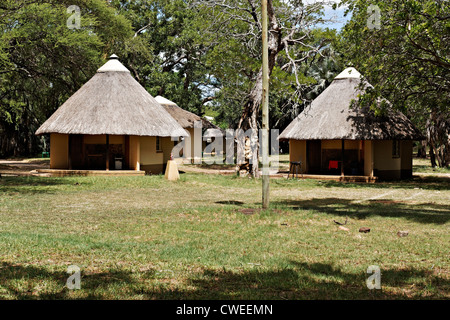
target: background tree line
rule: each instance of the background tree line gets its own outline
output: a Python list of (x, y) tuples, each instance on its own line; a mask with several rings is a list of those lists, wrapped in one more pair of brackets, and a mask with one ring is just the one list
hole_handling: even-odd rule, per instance
[[(116, 53), (138, 81), (154, 96), (163, 95), (188, 110), (201, 115), (213, 111), (216, 123), (224, 128), (258, 128), (260, 121), (261, 39), (260, 2), (256, 0), (145, 0), (135, 1), (113, 0), (7, 0), (0, 3), (0, 148), (0, 157), (34, 155), (48, 147), (47, 139), (34, 136), (34, 132), (59, 106), (88, 80), (111, 53)], [(432, 157), (438, 166), (449, 165), (449, 58), (450, 10), (446, 1), (420, 1), (404, 0), (386, 1), (348, 0), (340, 1), (353, 16), (340, 33), (323, 27), (325, 20), (323, 9), (328, 1), (269, 0), (269, 49), (271, 79), (270, 126), (282, 129), (294, 118), (321, 92), (345, 66), (354, 65), (375, 87), (362, 101), (378, 108), (372, 99), (380, 94), (392, 102), (393, 107), (403, 111), (427, 135)], [(381, 30), (372, 30), (367, 27), (367, 6), (376, 3), (381, 9)], [(65, 25), (70, 15), (66, 8), (74, 4), (81, 8), (81, 28), (71, 30)]]

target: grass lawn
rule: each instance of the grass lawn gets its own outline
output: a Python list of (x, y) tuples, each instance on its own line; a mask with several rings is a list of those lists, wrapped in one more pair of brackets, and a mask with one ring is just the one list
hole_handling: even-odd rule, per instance
[[(68, 178), (4, 177), (0, 181), (0, 299), (409, 299), (448, 299), (450, 295), (449, 255), (450, 179), (442, 177), (419, 178), (399, 183), (351, 184), (305, 180), (275, 179), (271, 181), (271, 210), (260, 211), (261, 181), (227, 176), (185, 173), (179, 182), (168, 182), (162, 176), (126, 177), (74, 177)], [(71, 290), (65, 287), (69, 264), (81, 267), (81, 290)], [(366, 286), (367, 268), (374, 264), (381, 268), (381, 290), (369, 290)], [(348, 231), (342, 230), (332, 220), (343, 222), (347, 219)], [(410, 231), (407, 237), (397, 237), (399, 230)], [(370, 227), (370, 233), (358, 233), (360, 227)]]
[(446, 173), (450, 174), (450, 167), (440, 168), (438, 167), (432, 168), (430, 164), (430, 160), (429, 159), (415, 158), (413, 160), (413, 170), (414, 172), (435, 173)]

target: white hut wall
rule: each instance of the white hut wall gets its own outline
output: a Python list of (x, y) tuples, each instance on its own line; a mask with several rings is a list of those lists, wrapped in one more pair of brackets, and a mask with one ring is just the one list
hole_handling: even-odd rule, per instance
[(306, 157), (306, 140), (289, 140), (290, 163), (291, 162), (296, 162), (301, 161), (302, 163), (302, 169), (304, 173), (307, 173), (308, 171)]
[(163, 172), (163, 167), (164, 155), (162, 149), (158, 150), (157, 147), (157, 137), (140, 137), (140, 169), (147, 173), (154, 174), (158, 174)]
[(162, 138), (161, 139), (161, 144), (163, 155), (163, 159), (164, 167), (170, 159), (170, 158), (175, 142), (171, 140), (171, 137), (164, 137)]
[(399, 154), (395, 154), (394, 150), (394, 141), (390, 140), (376, 140), (378, 141), (373, 141), (374, 145), (374, 175), (378, 177), (383, 180), (396, 180), (401, 178), (401, 170), (402, 162), (401, 155), (402, 145), (400, 142), (400, 147)]
[(140, 144), (140, 137), (138, 136), (130, 136), (129, 139), (129, 169), (133, 170), (140, 171), (140, 149), (141, 151)]
[(370, 140), (365, 140), (364, 143), (364, 175), (367, 176), (373, 177), (374, 175), (374, 142)]
[(64, 134), (52, 133), (50, 136), (50, 169), (69, 169), (69, 139), (68, 135)]

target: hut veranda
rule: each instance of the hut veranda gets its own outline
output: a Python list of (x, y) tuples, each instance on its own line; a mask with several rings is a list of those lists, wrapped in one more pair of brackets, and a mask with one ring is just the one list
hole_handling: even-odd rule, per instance
[(37, 130), (36, 135), (50, 134), (50, 169), (80, 170), (130, 170), (157, 173), (162, 172), (174, 146), (173, 138), (185, 137), (189, 135), (180, 125), (131, 75), (129, 70), (119, 61), (117, 56), (112, 55), (107, 63), (98, 69), (97, 73), (73, 95)]
[[(312, 102), (280, 135), (279, 140), (289, 140), (290, 162), (301, 162), (303, 174), (311, 174), (352, 176), (364, 176), (371, 180), (378, 178), (385, 180), (394, 179), (412, 178), (412, 163), (413, 141), (425, 139), (404, 114), (390, 110), (382, 116), (377, 116), (368, 108), (360, 108), (353, 103), (364, 92), (358, 87), (363, 80), (361, 75), (355, 68), (347, 68), (333, 80), (329, 87)], [(366, 87), (371, 85), (365, 82)]]

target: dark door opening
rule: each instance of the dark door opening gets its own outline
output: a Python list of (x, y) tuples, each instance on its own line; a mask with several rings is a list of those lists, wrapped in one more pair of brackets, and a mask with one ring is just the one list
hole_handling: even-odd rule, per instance
[(320, 174), (321, 172), (321, 140), (310, 140), (308, 141), (307, 142), (307, 155), (308, 169), (308, 173), (313, 174)]
[(73, 169), (77, 170), (85, 168), (84, 167), (83, 141), (83, 136), (81, 135), (69, 135), (69, 153), (70, 169)]

